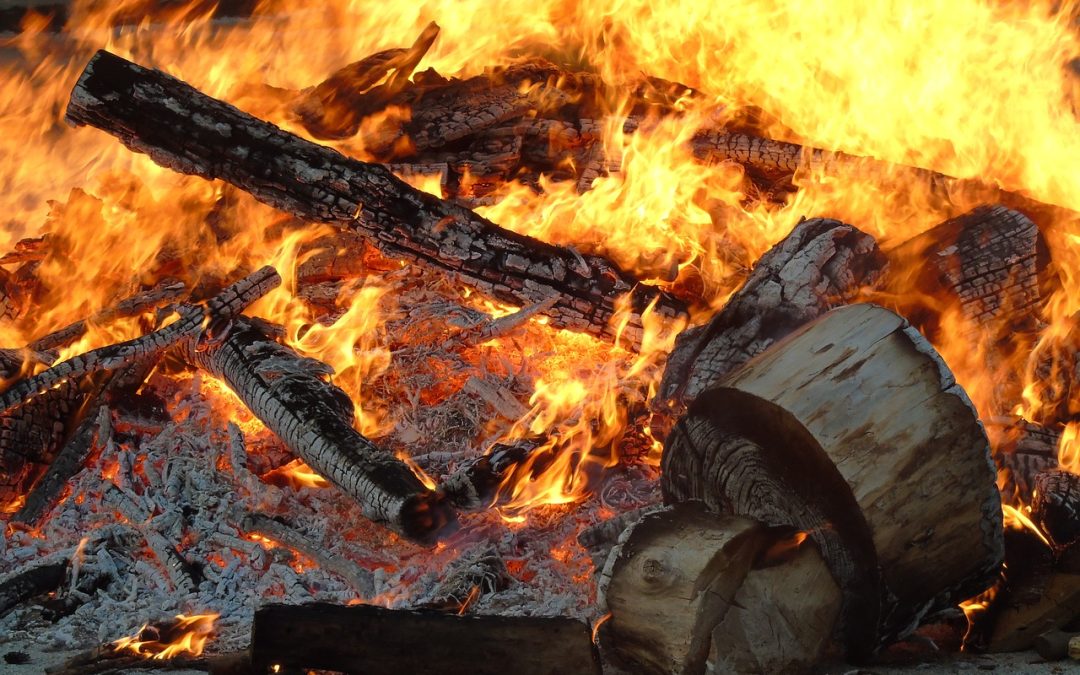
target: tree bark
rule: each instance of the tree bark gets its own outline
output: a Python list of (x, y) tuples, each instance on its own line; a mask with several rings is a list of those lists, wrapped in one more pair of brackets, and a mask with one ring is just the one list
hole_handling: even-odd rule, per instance
[[(741, 505), (769, 500), (778, 511), (791, 510), (793, 519), (810, 505), (827, 518), (824, 530), (834, 532), (848, 554), (845, 564), (854, 564), (855, 579), (872, 580), (880, 566), (881, 615), (868, 606), (877, 594), (852, 593), (850, 579), (840, 572), (823, 532), (792, 522), (785, 523), (805, 530), (819, 545), (845, 595), (843, 623), (848, 650), (860, 647), (856, 634), (868, 630), (866, 619), (877, 617), (861, 644), (884, 642), (910, 632), (929, 609), (964, 599), (986, 588), (996, 576), (1003, 556), (1001, 509), (987, 439), (968, 398), (931, 346), (899, 316), (873, 305), (854, 305), (831, 311), (747, 363), (699, 398), (666, 442), (661, 484), (667, 501), (703, 494), (737, 514)], [(731, 453), (732, 437), (743, 440), (744, 451)], [(730, 500), (735, 485), (740, 499)]]
[(196, 345), (194, 341), (184, 344), (183, 357), (190, 363), (223, 380), (264, 424), (282, 439), (288, 448), (321, 475), (360, 503), (364, 515), (412, 538), (426, 540), (452, 520), (452, 514), (442, 498), (424, 485), (407, 465), (392, 454), (377, 447), (353, 428), (353, 404), (345, 392), (319, 377), (328, 373), (328, 367), (319, 362), (301, 357), (291, 349), (274, 341), (256, 322), (237, 317), (223, 339)]
[(874, 285), (882, 275), (886, 262), (872, 237), (849, 225), (833, 220), (815, 218), (801, 222), (790, 234), (761, 257), (742, 286), (708, 323), (685, 331), (677, 339), (662, 380), (658, 401), (674, 403), (673, 411), (678, 411), (680, 405), (688, 405), (702, 392), (713, 386), (728, 373), (799, 327), (833, 307), (851, 300), (860, 290)]
[(559, 617), (505, 617), (446, 614), (434, 611), (395, 610), (363, 605), (344, 607), (316, 603), (302, 606), (266, 605), (256, 611), (252, 632), (253, 672), (270, 672), (270, 666), (278, 666), (284, 673), (294, 669), (321, 669), (371, 675), (391, 675), (437, 671), (442, 675), (562, 675), (566, 673), (599, 674), (601, 670), (588, 626), (577, 620)]
[[(169, 75), (140, 67), (102, 50), (93, 57), (73, 90), (66, 118), (72, 125), (92, 124), (116, 136), (132, 150), (147, 153), (155, 162), (183, 173), (223, 179), (247, 191), (261, 201), (304, 219), (326, 222), (365, 233), (387, 255), (427, 264), (455, 276), (500, 300), (517, 305), (533, 304), (557, 293), (560, 301), (547, 312), (555, 326), (613, 338), (616, 332), (609, 324), (619, 297), (630, 293), (632, 310), (640, 314), (653, 300), (660, 315), (682, 315), (683, 304), (654, 287), (644, 285), (609, 261), (545, 243), (505, 230), (472, 212), (408, 186), (383, 167), (350, 159), (331, 149), (305, 141), (201, 93)], [(629, 338), (640, 335), (640, 322), (635, 320)]]

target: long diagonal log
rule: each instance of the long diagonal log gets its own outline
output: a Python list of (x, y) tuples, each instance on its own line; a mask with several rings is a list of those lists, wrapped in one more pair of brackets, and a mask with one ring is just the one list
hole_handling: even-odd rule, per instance
[(71, 358), (38, 374), (19, 381), (0, 394), (0, 413), (6, 412), (64, 383), (92, 372), (113, 370), (162, 352), (203, 331), (211, 321), (226, 321), (239, 314), (245, 308), (280, 283), (281, 278), (272, 267), (264, 267), (228, 287), (204, 305), (184, 305), (178, 311), (180, 318), (168, 326), (143, 336), (90, 351)]
[(346, 392), (320, 378), (327, 366), (307, 358), (276, 342), (256, 322), (239, 318), (234, 320), (224, 339), (209, 343), (186, 342), (182, 347), (186, 360), (225, 382), (260, 420), (280, 438), (292, 451), (320, 474), (359, 502), (366, 517), (384, 524), (412, 538), (425, 539), (451, 521), (451, 512), (439, 495), (425, 486), (407, 465), (392, 454), (377, 447), (352, 427), (353, 405)]
[(640, 313), (652, 302), (660, 315), (682, 315), (682, 303), (654, 287), (642, 284), (613, 263), (505, 230), (471, 211), (408, 186), (383, 167), (351, 159), (334, 150), (304, 140), (200, 92), (180, 80), (101, 51), (92, 58), (73, 90), (65, 119), (72, 125), (92, 125), (113, 134), (132, 150), (147, 153), (155, 162), (179, 172), (228, 181), (270, 205), (307, 220), (326, 222), (362, 232), (388, 255), (423, 263), (452, 274), (497, 299), (516, 305), (535, 304), (556, 293), (560, 300), (545, 312), (556, 326), (614, 338), (616, 332), (609, 324), (619, 298), (629, 293), (633, 311)]

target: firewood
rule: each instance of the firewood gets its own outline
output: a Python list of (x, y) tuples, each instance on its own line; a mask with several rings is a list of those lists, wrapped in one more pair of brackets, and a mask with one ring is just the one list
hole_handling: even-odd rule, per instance
[(75, 322), (35, 340), (28, 345), (28, 349), (39, 352), (54, 350), (72, 343), (85, 333), (89, 323), (105, 323), (121, 318), (136, 316), (146, 311), (160, 307), (180, 299), (187, 289), (182, 282), (166, 282), (146, 291), (139, 292), (118, 302), (113, 306), (100, 311), (89, 318)]
[(1013, 416), (998, 416), (984, 420), (994, 447), (994, 459), (1000, 475), (1004, 474), (1004, 483), (1000, 488), (1005, 502), (1031, 503), (1035, 480), (1042, 471), (1058, 467), (1057, 448), (1061, 435), (1060, 431)]
[(756, 557), (771, 543), (765, 528), (751, 518), (717, 516), (693, 504), (681, 504), (643, 517), (624, 532), (609, 556), (602, 573), (600, 602), (612, 615), (601, 627), (599, 634), (605, 657), (631, 672), (649, 673), (698, 674), (703, 672), (713, 630), (731, 607), (735, 596)]
[(833, 307), (851, 300), (859, 291), (876, 283), (885, 269), (885, 260), (872, 237), (849, 225), (829, 219), (809, 219), (798, 224), (789, 235), (761, 257), (742, 286), (708, 323), (683, 332), (677, 339), (661, 383), (658, 401), (688, 405), (702, 392), (714, 385), (728, 373), (799, 327)]
[[(741, 514), (743, 505), (767, 500), (779, 513), (785, 509), (786, 493), (761, 497), (783, 488), (792, 494), (791, 518), (797, 521), (808, 503), (828, 518), (825, 529), (836, 534), (847, 548), (861, 578), (877, 576), (863, 566), (880, 569), (881, 612), (870, 606), (879, 594), (853, 595), (844, 574), (838, 572), (822, 532), (791, 522), (764, 521), (800, 527), (818, 544), (846, 595), (842, 622), (847, 650), (865, 649), (909, 633), (931, 608), (956, 602), (983, 590), (995, 579), (1003, 557), (1002, 513), (987, 438), (970, 401), (929, 343), (899, 316), (874, 305), (854, 305), (834, 310), (795, 332), (700, 395), (666, 441), (660, 485), (668, 502), (697, 497), (718, 511)], [(745, 440), (743, 452), (730, 451), (732, 434)]]
[(0, 580), (0, 617), (5, 614), (14, 607), (34, 597), (57, 590), (64, 583), (69, 567), (69, 562), (65, 560), (61, 562), (35, 563), (23, 569), (12, 573)]
[(4, 413), (55, 387), (89, 373), (115, 370), (139, 360), (153, 357), (202, 332), (208, 322), (228, 320), (280, 283), (280, 278), (272, 267), (265, 267), (226, 288), (204, 305), (182, 305), (177, 311), (180, 317), (177, 321), (147, 335), (86, 352), (60, 363), (45, 371), (17, 382), (0, 394), (0, 413)]
[[(406, 85), (417, 65), (430, 48), (439, 33), (439, 26), (432, 21), (424, 30), (410, 48), (381, 51), (341, 68), (317, 86), (304, 92), (294, 106), (294, 111), (310, 134), (316, 138), (325, 140), (347, 138), (356, 134), (363, 118), (384, 108)], [(379, 84), (386, 77), (387, 82)]]
[(751, 569), (733, 599), (731, 607), (713, 631), (706, 673), (785, 673), (808, 672), (816, 665), (829, 647), (842, 602), (842, 595), (819, 551), (809, 542), (786, 544), (794, 547), (790, 553), (782, 552), (777, 561)]
[[(887, 252), (893, 267), (902, 276), (918, 269), (914, 283), (915, 287), (932, 298), (931, 302), (940, 305), (943, 293), (956, 299), (971, 328), (991, 332), (991, 339), (1037, 328), (1038, 318), (1036, 310), (1041, 298), (1040, 280), (1049, 261), (1048, 248), (1037, 227), (1027, 216), (1003, 206), (980, 206), (965, 214), (947, 221)], [(906, 277), (890, 280), (890, 286), (900, 293), (906, 289), (910, 295), (912, 280)], [(914, 321), (919, 319), (908, 310), (908, 314)], [(938, 308), (929, 310), (936, 315)]]
[[(203, 94), (171, 76), (135, 65), (103, 50), (93, 57), (72, 93), (66, 119), (73, 125), (90, 124), (110, 132), (132, 149), (149, 154), (156, 162), (182, 172), (223, 179), (251, 193), (258, 199), (301, 218), (331, 223), (363, 233), (387, 255), (425, 263), (455, 276), (502, 301), (522, 306), (541, 301), (556, 292), (560, 302), (548, 311), (553, 325), (614, 338), (615, 330), (609, 325), (618, 298), (629, 293), (633, 312), (641, 313), (654, 299), (660, 316), (683, 315), (683, 304), (654, 287), (644, 285), (604, 258), (582, 255), (505, 230), (470, 211), (410, 187), (382, 167), (350, 159), (333, 150), (310, 143)], [(637, 320), (626, 334), (632, 341), (641, 331)]]
[(1034, 500), (1032, 504), (1032, 519), (1055, 546), (1061, 548), (1069, 547), (1080, 539), (1080, 476), (1064, 470), (1055, 469), (1042, 472), (1036, 476), (1034, 483)]
[(66, 380), (33, 398), (24, 405), (0, 415), (0, 505), (18, 504), (41, 478), (64, 448), (72, 424), (78, 424), (77, 418), (85, 393), (81, 381)]
[(283, 523), (263, 514), (249, 513), (240, 518), (239, 528), (247, 534), (257, 534), (290, 548), (313, 560), (321, 568), (342, 578), (363, 598), (370, 598), (374, 593), (374, 583), (372, 573), (349, 560), (329, 553), (300, 533)]
[(427, 539), (451, 521), (452, 514), (440, 496), (424, 485), (407, 465), (392, 454), (377, 447), (353, 428), (354, 406), (346, 393), (320, 377), (332, 372), (325, 364), (303, 357), (270, 337), (267, 331), (254, 321), (236, 317), (224, 338), (212, 343), (196, 345), (193, 341), (183, 345), (183, 358), (189, 363), (223, 380), (261, 421), (279, 437), (291, 451), (329, 481), (358, 501), (365, 516), (416, 539)]
[(1030, 648), (1038, 637), (1046, 632), (1060, 629), (1080, 614), (1080, 576), (1075, 570), (1063, 568), (1050, 547), (1041, 536), (1029, 529), (1010, 528), (1005, 532), (1006, 558), (1003, 579), (991, 604), (985, 612), (975, 616), (969, 642), (974, 648), (994, 652), (1011, 652)]
[(588, 626), (578, 620), (560, 617), (488, 616), (447, 614), (431, 610), (395, 610), (363, 605), (345, 607), (316, 603), (302, 606), (266, 605), (255, 611), (251, 650), (254, 673), (315, 669), (382, 675), (438, 671), (441, 675), (549, 675), (601, 673), (600, 665)]
[(602, 571), (611, 551), (624, 531), (643, 517), (663, 508), (660, 504), (654, 504), (623, 513), (581, 530), (577, 538), (578, 543), (588, 552), (598, 572)]
[(1070, 641), (1076, 636), (1072, 633), (1059, 630), (1052, 630), (1041, 635), (1033, 642), (1033, 647), (1040, 656), (1049, 661), (1054, 661), (1061, 660), (1069, 656), (1069, 651)]

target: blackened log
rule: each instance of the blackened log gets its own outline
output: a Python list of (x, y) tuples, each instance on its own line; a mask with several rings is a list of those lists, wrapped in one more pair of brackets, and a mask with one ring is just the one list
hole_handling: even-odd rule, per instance
[(245, 308), (280, 283), (280, 277), (272, 267), (264, 267), (228, 287), (203, 305), (185, 304), (178, 309), (179, 319), (165, 327), (143, 336), (80, 354), (36, 375), (18, 381), (0, 394), (0, 413), (4, 413), (67, 382), (92, 372), (111, 371), (157, 355), (187, 339), (214, 328), (216, 322), (224, 322), (239, 314)]
[(84, 334), (91, 323), (101, 324), (121, 318), (137, 316), (143, 312), (163, 306), (180, 299), (187, 287), (181, 282), (169, 282), (125, 298), (114, 305), (99, 312), (87, 319), (77, 321), (35, 340), (28, 345), (28, 349), (39, 352), (44, 352), (60, 348), (73, 342)]
[(58, 589), (64, 581), (70, 564), (65, 561), (52, 563), (36, 564), (14, 573), (0, 580), (0, 617), (5, 614), (14, 607), (32, 598)]
[(946, 293), (960, 303), (964, 317), (973, 328), (992, 331), (992, 337), (1033, 330), (1038, 324), (1037, 308), (1041, 298), (1041, 278), (1049, 262), (1049, 250), (1036, 225), (1023, 213), (998, 205), (980, 206), (965, 214), (947, 221), (887, 252), (898, 279), (889, 279), (889, 286), (899, 293), (911, 294), (912, 275), (917, 290), (927, 294), (940, 308), (941, 293)]
[(1041, 472), (1058, 467), (1057, 450), (1061, 435), (1060, 429), (1043, 426), (1017, 417), (1002, 416), (986, 419), (985, 423), (994, 451), (994, 459), (1003, 482), (1001, 492), (1005, 503), (1031, 503), (1036, 478)]
[(261, 421), (279, 437), (289, 449), (322, 476), (359, 502), (365, 516), (415, 539), (427, 539), (451, 521), (451, 512), (440, 496), (425, 486), (408, 466), (392, 454), (377, 447), (353, 428), (354, 407), (347, 394), (321, 377), (331, 372), (325, 364), (301, 356), (291, 349), (277, 342), (256, 322), (242, 318), (235, 318), (223, 339), (207, 342), (186, 342), (181, 349), (186, 361), (223, 380)]
[(1045, 471), (1037, 475), (1034, 482), (1034, 496), (1032, 506), (1032, 519), (1056, 547), (1063, 548), (1068, 547), (1080, 539), (1080, 476), (1064, 470), (1056, 469)]
[(448, 614), (430, 610), (395, 610), (363, 605), (344, 607), (318, 603), (300, 606), (268, 605), (256, 611), (252, 632), (252, 659), (255, 672), (268, 672), (273, 665), (283, 670), (319, 669), (376, 675), (435, 672), (441, 675), (552, 675), (601, 673), (600, 663), (587, 625), (578, 620), (563, 617), (485, 616)]
[(835, 220), (811, 219), (799, 223), (790, 234), (761, 257), (742, 286), (708, 323), (685, 331), (679, 336), (668, 361), (657, 400), (677, 411), (728, 373), (796, 329), (834, 307), (851, 300), (862, 290), (872, 286), (881, 278), (886, 262), (873, 238), (854, 227)]
[(76, 380), (66, 380), (30, 400), (25, 404), (0, 415), (0, 508), (10, 511), (24, 507), (22, 500), (52, 464), (63, 446), (72, 420), (76, 415), (85, 396), (82, 384)]
[[(412, 188), (382, 167), (350, 159), (331, 149), (310, 143), (205, 95), (169, 75), (138, 66), (102, 50), (93, 57), (73, 91), (66, 118), (73, 125), (89, 124), (110, 132), (135, 151), (144, 152), (161, 165), (186, 173), (227, 180), (268, 204), (305, 219), (326, 222), (363, 232), (389, 256), (422, 262), (452, 274), (499, 300), (525, 306), (557, 293), (561, 301), (548, 311), (553, 325), (613, 338), (617, 332), (609, 324), (619, 297), (630, 293), (632, 311), (640, 313), (653, 301), (660, 316), (683, 315), (683, 303), (653, 287), (642, 284), (614, 264), (597, 256), (587, 256), (506, 230), (468, 210)], [(631, 340), (640, 333), (640, 323), (632, 321)]]

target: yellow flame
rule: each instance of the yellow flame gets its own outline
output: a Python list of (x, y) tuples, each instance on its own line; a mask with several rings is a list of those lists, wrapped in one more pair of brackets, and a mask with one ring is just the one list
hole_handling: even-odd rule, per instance
[(183, 654), (199, 656), (214, 631), (215, 623), (220, 614), (214, 613), (192, 615), (178, 614), (173, 623), (161, 632), (169, 635), (180, 633), (168, 642), (163, 642), (158, 630), (146, 624), (133, 636), (121, 638), (111, 644), (115, 652), (127, 651), (136, 655), (157, 660), (167, 660)]

